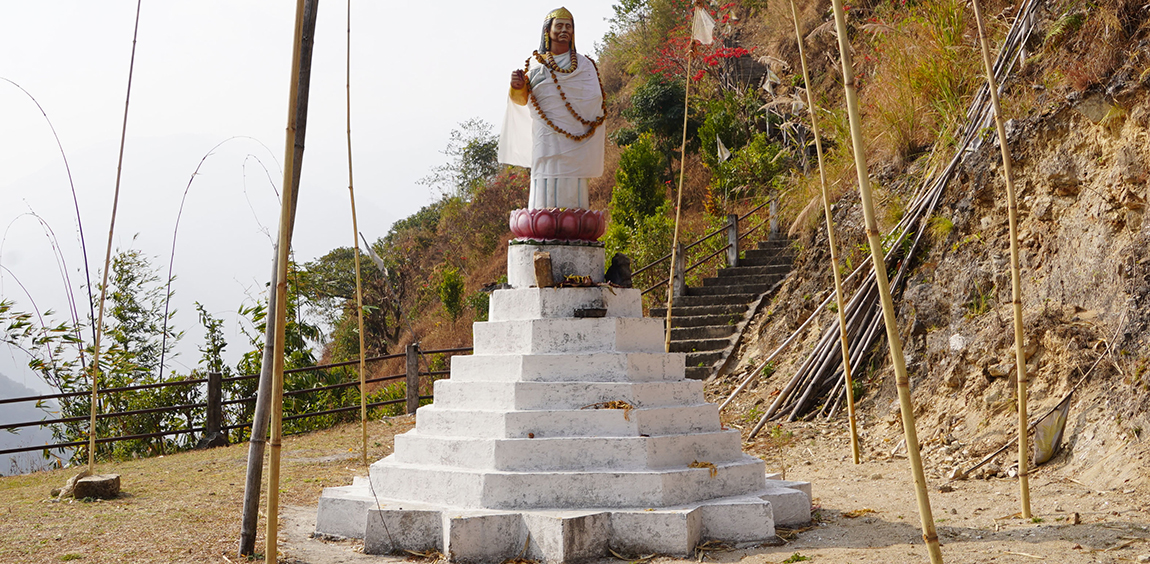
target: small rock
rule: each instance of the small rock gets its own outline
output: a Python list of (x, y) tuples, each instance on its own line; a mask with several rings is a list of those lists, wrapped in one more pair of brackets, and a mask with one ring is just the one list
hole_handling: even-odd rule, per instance
[(875, 480), (880, 480), (884, 477), (881, 474), (877, 473), (870, 476), (870, 479)]
[(952, 515), (957, 515), (958, 513), (956, 508), (951, 508), (948, 512)]
[(954, 488), (948, 484), (943, 484), (937, 489), (941, 493), (949, 493), (954, 491)]
[(948, 476), (948, 479), (953, 480), (965, 480), (967, 477), (960, 467), (955, 467)]
[(118, 497), (120, 492), (120, 476), (117, 474), (108, 474), (104, 475), (93, 475), (82, 478), (76, 482), (74, 490), (74, 498), (79, 499), (89, 498), (96, 499), (112, 499)]
[(1016, 478), (1018, 475), (1018, 469), (1013, 467), (1009, 469), (1008, 469), (1007, 473), (1008, 477), (1012, 478)]
[(1014, 370), (1014, 363), (1000, 363), (987, 367), (987, 373), (992, 377), (1005, 377)]
[(1141, 563), (1145, 563), (1150, 562), (1150, 554), (1144, 554), (1137, 557), (1137, 562)]
[(59, 496), (61, 492), (61, 488), (51, 488), (49, 496), (53, 498), (54, 498)]
[(966, 346), (967, 342), (965, 338), (960, 334), (953, 334), (949, 339), (950, 350), (955, 352), (959, 352), (963, 350)]
[(1078, 512), (1073, 512), (1071, 518), (1070, 522), (1072, 525), (1076, 525), (1080, 524), (1080, 516)]

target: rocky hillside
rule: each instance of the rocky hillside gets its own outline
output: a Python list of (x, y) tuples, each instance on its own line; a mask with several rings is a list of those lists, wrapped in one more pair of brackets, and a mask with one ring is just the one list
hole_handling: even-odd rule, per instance
[[(1030, 385), (1029, 408), (1032, 420), (1045, 413), (1082, 381), (1072, 400), (1063, 450), (1042, 469), (1085, 481), (1098, 489), (1150, 487), (1149, 446), (1144, 441), (1150, 426), (1150, 364), (1148, 296), (1150, 292), (1150, 222), (1145, 213), (1150, 191), (1150, 81), (1120, 73), (1108, 83), (1049, 102), (1046, 111), (1010, 123), (1008, 130), (1019, 200), (1022, 294)], [(965, 159), (957, 177), (946, 189), (936, 217), (947, 218), (954, 228), (938, 230), (898, 299), (899, 318), (928, 473), (938, 479), (971, 465), (1015, 436), (1017, 414), (1009, 260), (1008, 213), (998, 143), (987, 142)], [(745, 372), (791, 334), (832, 287), (828, 267), (825, 228), (805, 235), (798, 271), (775, 300), (774, 316), (758, 318), (754, 341), (743, 349), (741, 369), (711, 387), (717, 395), (726, 395)], [(902, 435), (892, 369), (883, 339), (857, 377), (865, 383), (860, 407), (863, 450), (873, 456), (892, 453)], [(826, 311), (767, 379), (738, 400), (728, 416), (733, 421), (761, 412), (835, 314)], [(847, 241), (861, 241), (862, 219), (856, 195), (847, 195), (834, 207)], [(1017, 451), (1011, 449), (988, 467), (990, 474), (1007, 471)], [(846, 425), (841, 414), (833, 423)]]

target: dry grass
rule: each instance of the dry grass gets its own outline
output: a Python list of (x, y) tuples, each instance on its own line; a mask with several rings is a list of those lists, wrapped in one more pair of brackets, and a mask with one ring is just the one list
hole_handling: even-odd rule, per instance
[[(72, 560), (83, 563), (202, 562), (240, 562), (237, 552), (248, 444), (98, 466), (97, 473), (120, 473), (123, 492), (119, 499), (96, 502), (47, 502), (49, 489), (60, 486), (77, 470), (69, 469), (0, 478), (5, 505), (0, 511), (0, 563), (42, 563)], [(284, 439), (281, 461), (281, 504), (315, 506), (323, 487), (349, 485), (353, 476), (366, 474), (367, 469), (359, 462), (359, 423)], [(369, 423), (369, 461), (375, 461), (391, 452), (394, 436), (411, 428), (415, 418), (407, 416)], [(257, 551), (263, 553), (266, 504), (262, 499)]]

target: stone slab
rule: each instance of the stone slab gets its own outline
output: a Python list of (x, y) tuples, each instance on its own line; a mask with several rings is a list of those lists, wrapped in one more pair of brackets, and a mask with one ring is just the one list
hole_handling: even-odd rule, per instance
[(548, 471), (526, 472), (488, 471), (396, 462), (394, 454), (371, 466), (370, 473), (375, 492), (381, 497), (473, 509), (509, 510), (547, 508), (583, 509), (587, 508), (664, 507), (744, 494), (764, 489), (763, 461), (743, 454), (739, 460), (714, 463), (715, 468), (693, 468), (684, 466), (661, 470), (564, 472)]
[(664, 351), (664, 320), (645, 318), (617, 318), (567, 319), (561, 318), (479, 322), (473, 325), (473, 346), (476, 354), (548, 354), (642, 352), (652, 353)]
[(562, 282), (567, 275), (588, 276), (596, 283), (604, 282), (605, 264), (605, 248), (600, 246), (562, 245), (538, 245), (508, 244), (508, 283), (514, 288), (528, 288), (536, 286), (534, 263), (534, 252), (550, 252), (553, 280), (555, 284)]
[(576, 310), (602, 309), (606, 317), (619, 317), (638, 318), (643, 317), (640, 290), (627, 288), (589, 287), (587, 288), (519, 288), (495, 290), (492, 294), (489, 309), (489, 321), (500, 321), (551, 318), (576, 318)]
[(748, 497), (721, 500), (715, 503), (701, 505), (698, 510), (701, 514), (702, 534), (704, 538), (734, 543), (761, 542), (775, 534), (774, 527), (775, 519), (773, 498), (762, 498)]
[(624, 556), (644, 556), (652, 553), (667, 554), (677, 556), (687, 556), (701, 540), (703, 526), (701, 512), (696, 508), (659, 511), (620, 511), (612, 513), (612, 549)]
[(424, 551), (435, 550), (450, 554), (458, 561), (481, 564), (502, 562), (520, 556), (550, 564), (612, 556), (608, 549), (627, 555), (643, 555), (657, 553), (688, 556), (699, 542), (710, 539), (744, 543), (765, 542), (773, 539), (775, 534), (771, 503), (751, 495), (730, 497), (671, 507), (594, 508), (582, 510), (545, 509), (518, 511), (475, 510), (383, 499), (380, 503), (382, 510), (371, 510), (359, 518), (372, 520), (366, 527), (365, 552), (372, 554), (399, 553), (404, 550)]
[(444, 436), (504, 438), (587, 437), (606, 437), (679, 434), (721, 431), (717, 406), (705, 402), (693, 405), (625, 409), (592, 409), (515, 411), (446, 409), (434, 404), (420, 407), (417, 413), (416, 429), (421, 433)]
[(481, 382), (444, 379), (434, 382), (435, 403), (445, 409), (515, 410), (578, 409), (609, 402), (622, 401), (636, 408), (701, 404), (705, 402), (702, 382), (695, 380), (646, 383), (616, 382)]
[(369, 509), (365, 520), (364, 553), (369, 554), (393, 554), (409, 550), (417, 552), (424, 552), (441, 549), (444, 540), (442, 511), (438, 510), (394, 509)]
[(316, 524), (316, 533), (347, 538), (364, 538), (367, 512), (377, 504), (369, 488), (360, 485), (324, 488), (320, 498)]
[(478, 564), (490, 562), (501, 562), (516, 555), (523, 550), (526, 540), (526, 528), (521, 515), (514, 513), (489, 513), (453, 515), (445, 512), (443, 520), (445, 525), (443, 552), (457, 562)]
[(120, 474), (104, 474), (102, 475), (92, 475), (81, 478), (75, 483), (73, 496), (77, 499), (83, 499), (87, 498), (96, 499), (113, 499), (119, 496), (121, 488)]
[(574, 562), (603, 556), (607, 554), (611, 538), (611, 512), (593, 511), (585, 513), (575, 513), (568, 511), (541, 511), (521, 513), (523, 522), (531, 540), (525, 558), (550, 563)]
[(729, 430), (707, 433), (642, 437), (579, 437), (504, 439), (428, 436), (413, 431), (397, 436), (394, 458), (397, 463), (518, 472), (545, 471), (626, 471), (653, 470), (683, 467), (695, 461), (727, 462), (743, 459), (739, 431)]
[(600, 352), (593, 353), (549, 354), (543, 355), (509, 354), (493, 355), (489, 354), (457, 355), (451, 358), (451, 381), (512, 382), (520, 381), (541, 382), (593, 381), (598, 382), (664, 382), (684, 380), (686, 353), (641, 352)]

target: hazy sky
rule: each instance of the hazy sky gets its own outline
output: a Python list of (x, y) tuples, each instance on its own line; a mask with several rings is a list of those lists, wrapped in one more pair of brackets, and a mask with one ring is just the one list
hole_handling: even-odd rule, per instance
[[(197, 364), (202, 339), (192, 302), (199, 301), (225, 322), (231, 360), (248, 348), (237, 327), (237, 306), (264, 294), (279, 211), (276, 194), (281, 180), (295, 2), (242, 0), (150, 0), (142, 3), (120, 196), (113, 249), (140, 249), (166, 274), (180, 201), (198, 163), (220, 142), (192, 182), (180, 222), (175, 256), (177, 329), (187, 330), (173, 367), (184, 372)], [(474, 116), (500, 126), (509, 76), (537, 46), (542, 18), (558, 4), (523, 0), (472, 1), (450, 0), (419, 4), (357, 0), (352, 3), (351, 83), (353, 147), (359, 228), (371, 242), (384, 235), (393, 223), (432, 201), (433, 194), (415, 182), (446, 158), (440, 153), (457, 124)], [(80, 207), (93, 283), (102, 264), (107, 240), (136, 3), (128, 0), (84, 1), (6, 2), (0, 30), (0, 77), (18, 84), (38, 100), (54, 125), (68, 159)], [(0, 296), (17, 301), (18, 308), (65, 311), (69, 291), (86, 310), (83, 260), (66, 169), (47, 122), (27, 95), (0, 79), (0, 266)], [(300, 262), (352, 243), (347, 184), (345, 80), (347, 1), (320, 2), (315, 45), (305, 157), (293, 247)], [(613, 0), (570, 0), (579, 51), (590, 54), (607, 28)], [(45, 390), (20, 353), (0, 349), (0, 372), (29, 387)], [(56, 235), (71, 285), (66, 284), (46, 231), (34, 212)]]

